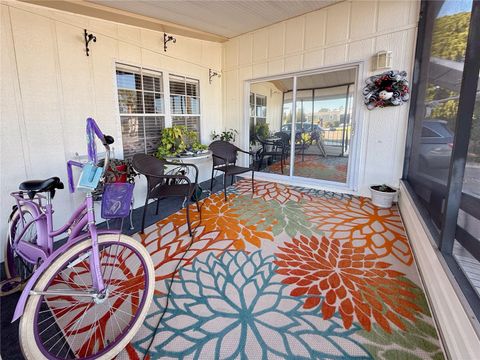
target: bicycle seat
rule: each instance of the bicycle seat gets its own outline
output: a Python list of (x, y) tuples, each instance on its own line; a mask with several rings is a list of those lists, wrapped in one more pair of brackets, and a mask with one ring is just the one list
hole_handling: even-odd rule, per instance
[(64, 185), (58, 177), (53, 177), (43, 180), (30, 180), (23, 182), (19, 185), (19, 189), (26, 191), (28, 195), (32, 200), (36, 193), (41, 192), (45, 192), (49, 191), (53, 197), (56, 189), (63, 189)]

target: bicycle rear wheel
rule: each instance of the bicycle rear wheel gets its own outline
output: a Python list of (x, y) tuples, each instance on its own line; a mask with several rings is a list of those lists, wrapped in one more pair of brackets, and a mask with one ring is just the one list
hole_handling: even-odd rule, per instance
[[(31, 213), (27, 207), (22, 206), (22, 207), (16, 209), (11, 216), (8, 225), (4, 258), (5, 260), (4, 264), (7, 281), (3, 282), (0, 291), (2, 296), (22, 289), (24, 284), (26, 283), (33, 273), (37, 264), (32, 264), (28, 262), (16, 253), (13, 246), (13, 242), (17, 234), (21, 232), (29, 221), (35, 219), (35, 215)], [(32, 223), (22, 237), (22, 241), (28, 242), (33, 244), (37, 244), (37, 228), (36, 223)]]
[(142, 324), (153, 298), (155, 278), (153, 263), (146, 249), (136, 241), (129, 237), (121, 235), (100, 235), (99, 240), (100, 261), (104, 280), (107, 290), (103, 296), (93, 297), (89, 295), (93, 290), (89, 262), (92, 246), (90, 239), (80, 242), (54, 260), (38, 281), (33, 290), (47, 292), (75, 292), (75, 295), (31, 295), (27, 303), (19, 326), (20, 342), (24, 356), (28, 359), (111, 359), (123, 349), (133, 337)]

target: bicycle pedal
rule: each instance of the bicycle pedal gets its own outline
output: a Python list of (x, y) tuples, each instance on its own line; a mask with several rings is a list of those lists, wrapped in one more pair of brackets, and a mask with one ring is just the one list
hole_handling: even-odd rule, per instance
[(14, 278), (8, 279), (1, 282), (0, 283), (0, 297), (6, 296), (22, 290), (24, 286), (24, 283), (22, 282), (20, 277), (16, 277)]

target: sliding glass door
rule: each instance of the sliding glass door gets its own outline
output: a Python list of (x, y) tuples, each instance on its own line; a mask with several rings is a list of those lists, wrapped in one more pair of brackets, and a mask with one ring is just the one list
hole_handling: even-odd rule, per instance
[[(255, 167), (262, 172), (305, 179), (312, 179), (319, 182), (327, 182), (345, 186), (349, 181), (349, 168), (352, 139), (354, 96), (356, 87), (357, 67), (353, 67), (325, 72), (311, 73), (304, 75), (250, 83), (250, 145), (255, 154)], [(261, 111), (258, 111), (258, 99), (261, 99)]]

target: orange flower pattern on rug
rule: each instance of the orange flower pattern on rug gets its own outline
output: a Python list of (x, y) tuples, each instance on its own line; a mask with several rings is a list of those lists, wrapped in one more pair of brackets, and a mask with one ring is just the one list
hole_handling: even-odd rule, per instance
[(341, 200), (333, 199), (317, 198), (306, 206), (306, 216), (316, 224), (318, 230), (323, 231), (327, 238), (348, 241), (356, 248), (366, 249), (377, 256), (382, 257), (392, 254), (404, 264), (409, 265), (413, 263), (413, 255), (408, 243), (398, 210), (394, 207), (389, 209), (376, 208), (368, 198), (352, 197), (354, 198)]
[[(138, 235), (152, 258), (155, 268), (155, 278), (156, 282), (155, 291), (155, 295), (160, 295), (166, 293), (165, 280), (170, 279), (175, 268), (180, 260), (179, 268), (189, 264), (199, 255), (206, 252), (215, 251), (220, 253), (231, 248), (235, 240), (223, 239), (219, 239), (219, 231), (208, 231), (205, 226), (199, 226), (196, 230), (193, 239), (189, 235), (186, 223), (180, 224), (171, 221), (171, 218), (167, 218), (154, 225), (155, 228), (149, 227), (146, 233)], [(188, 253), (184, 254), (188, 248)], [(193, 241), (193, 245), (189, 245)]]
[[(281, 204), (285, 204), (288, 201), (298, 202), (303, 199), (308, 200), (312, 200), (312, 197), (293, 188), (279, 183), (260, 181), (255, 181), (253, 199), (259, 198), (266, 201), (275, 200)], [(235, 190), (238, 194), (247, 196), (252, 194), (251, 182), (248, 180), (240, 180), (235, 185)]]
[[(190, 208), (194, 239), (189, 238), (184, 209), (146, 229), (146, 235), (136, 235), (145, 245), (152, 256), (156, 271), (156, 297), (147, 319), (133, 341), (119, 357), (134, 359), (167, 356), (173, 358), (195, 357), (192, 349), (208, 358), (214, 356), (211, 339), (216, 339), (215, 348), (234, 359), (249, 350), (263, 358), (278, 357), (287, 352), (292, 354), (287, 358), (407, 358), (442, 359), (442, 351), (423, 290), (416, 284), (420, 282), (397, 209), (384, 210), (373, 208), (369, 200), (350, 196), (259, 181), (255, 181), (256, 194), (252, 196), (250, 179), (240, 181), (228, 189), (228, 202), (224, 201), (223, 191), (203, 200), (201, 221), (194, 204)], [(166, 318), (157, 323), (165, 308), (167, 286), (179, 261), (179, 272), (175, 274), (173, 290), (170, 295)], [(246, 333), (246, 343), (238, 340), (246, 320), (262, 330)], [(298, 341), (290, 333), (299, 335), (302, 339)], [(192, 300), (199, 302), (192, 307)], [(237, 311), (244, 308), (251, 312)]]
[[(265, 229), (259, 230), (255, 224), (247, 224), (247, 221), (240, 219), (233, 205), (233, 201), (236, 195), (229, 193), (227, 202), (225, 202), (223, 193), (214, 194), (203, 200), (201, 211), (201, 225), (205, 227), (205, 232), (218, 232), (217, 240), (234, 240), (233, 245), (237, 250), (244, 250), (247, 242), (257, 247), (261, 247), (261, 242), (265, 240), (272, 241), (274, 238), (271, 232), (271, 226), (266, 227)], [(182, 210), (168, 217), (177, 227), (186, 223), (186, 209)], [(199, 223), (199, 214), (196, 210), (195, 206), (191, 206), (190, 210), (192, 229), (196, 227)]]
[(416, 303), (416, 285), (405, 278), (403, 273), (389, 269), (391, 264), (379, 261), (374, 254), (365, 254), (361, 248), (354, 248), (350, 243), (337, 240), (330, 241), (325, 237), (319, 239), (314, 236), (310, 237), (301, 236), (277, 248), (283, 252), (275, 254), (279, 260), (273, 261), (279, 267), (276, 272), (286, 277), (281, 282), (295, 286), (290, 292), (290, 296), (305, 296), (306, 300), (304, 304), (305, 309), (313, 308), (321, 304), (321, 311), (324, 319), (329, 319), (338, 311), (342, 318), (344, 327), (348, 329), (352, 326), (353, 321), (358, 321), (365, 330), (370, 331), (373, 320), (384, 330), (388, 333), (392, 333), (392, 324), (405, 331), (407, 324), (405, 320), (416, 321), (416, 315), (422, 312), (421, 306)]

